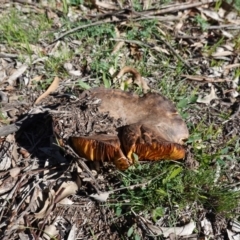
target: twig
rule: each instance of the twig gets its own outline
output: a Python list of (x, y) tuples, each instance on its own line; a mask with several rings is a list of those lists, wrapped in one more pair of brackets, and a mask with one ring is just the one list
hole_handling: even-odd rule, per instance
[(198, 7), (202, 5), (216, 2), (216, 0), (206, 0), (208, 1), (197, 2), (199, 1), (192, 3), (193, 2), (189, 2), (182, 4), (176, 3), (178, 4), (167, 6), (163, 9), (156, 10), (152, 11), (153, 10), (148, 10), (140, 12), (136, 12), (134, 11), (135, 14), (143, 16), (144, 15), (148, 16), (153, 15), (157, 15), (169, 13), (180, 11), (195, 7)]
[(172, 52), (181, 62), (183, 62), (186, 67), (191, 71), (192, 71), (192, 67), (179, 55), (169, 43), (159, 37), (155, 34), (154, 35), (156, 38), (157, 39), (165, 44)]
[(160, 21), (165, 21), (163, 22), (168, 21), (175, 21), (180, 19), (180, 17), (178, 16), (149, 16), (145, 15), (147, 16), (142, 16), (135, 19), (133, 20), (137, 21), (146, 20), (152, 19)]
[(226, 25), (212, 26), (206, 26), (206, 29), (214, 30), (217, 29), (223, 29), (232, 30), (236, 30), (240, 29), (240, 25), (234, 24), (235, 25), (231, 24), (224, 24)]
[(199, 81), (204, 81), (212, 83), (217, 82), (227, 82), (231, 81), (230, 79), (226, 78), (225, 79), (216, 77), (210, 77), (199, 75), (183, 75), (185, 74), (181, 75), (181, 77), (184, 77), (188, 79), (188, 80)]
[(5, 53), (1, 52), (0, 54), (0, 58), (18, 58), (18, 55), (16, 54)]
[(201, 36), (197, 36), (183, 35), (178, 34), (174, 37), (182, 39), (199, 39), (200, 40), (205, 38)]

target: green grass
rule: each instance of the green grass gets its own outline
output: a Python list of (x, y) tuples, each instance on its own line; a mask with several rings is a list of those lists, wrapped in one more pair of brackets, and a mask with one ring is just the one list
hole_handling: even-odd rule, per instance
[(46, 18), (45, 14), (38, 14), (30, 13), (26, 15), (14, 9), (7, 14), (1, 17), (0, 32), (0, 43), (7, 43), (7, 45), (12, 46), (17, 49), (24, 51), (30, 54), (32, 53), (31, 49), (29, 45), (38, 43), (40, 39), (44, 37), (43, 32), (49, 29), (51, 25), (51, 21)]
[(141, 183), (145, 183), (151, 180), (153, 181), (149, 185), (131, 190), (112, 196), (112, 199), (117, 200), (116, 211), (119, 215), (119, 208), (121, 208), (121, 213), (132, 210), (136, 212), (150, 212), (154, 221), (163, 216), (166, 208), (173, 212), (176, 207), (181, 210), (196, 203), (216, 213), (220, 213), (229, 216), (234, 216), (234, 208), (238, 206), (239, 193), (215, 183), (216, 174), (216, 170), (201, 167), (197, 170), (189, 170), (181, 163), (159, 162), (161, 163), (147, 164), (140, 166), (134, 167), (121, 175), (123, 186), (129, 186)]

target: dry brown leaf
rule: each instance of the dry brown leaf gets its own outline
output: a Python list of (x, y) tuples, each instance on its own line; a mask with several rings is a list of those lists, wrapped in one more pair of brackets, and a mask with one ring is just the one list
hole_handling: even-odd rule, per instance
[(3, 154), (5, 155), (1, 157), (0, 166), (0, 171), (9, 169), (11, 166), (11, 159), (7, 154)]
[(13, 144), (13, 148), (11, 152), (11, 155), (13, 159), (12, 160), (12, 166), (15, 167), (16, 165), (17, 160), (18, 162), (18, 157), (19, 155), (17, 150), (18, 148), (17, 144)]
[(10, 169), (9, 172), (10, 176), (14, 178), (15, 177), (17, 177), (21, 170), (21, 168), (17, 167)]
[(233, 39), (234, 37), (232, 34), (224, 30), (221, 30), (223, 36), (224, 36), (230, 39)]
[(201, 222), (201, 226), (204, 232), (204, 235), (209, 239), (213, 239), (214, 237), (212, 225), (210, 221), (206, 218), (204, 218)]
[(54, 238), (54, 236), (59, 235), (59, 230), (57, 230), (56, 226), (53, 224), (49, 225), (46, 225), (43, 232), (44, 232), (43, 237), (45, 239), (49, 240)]
[(15, 80), (19, 77), (27, 70), (28, 66), (29, 65), (23, 64), (20, 68), (16, 69), (13, 73), (8, 79), (9, 80), (7, 80), (10, 85), (13, 85)]
[(168, 50), (163, 48), (159, 46), (154, 46), (153, 49), (159, 52), (161, 52), (167, 55), (171, 55), (170, 54)]
[(43, 208), (39, 211), (40, 212), (35, 213), (35, 217), (39, 219), (42, 218), (44, 218), (48, 212), (49, 208), (54, 204), (55, 191), (52, 189), (50, 190), (49, 190), (48, 194), (48, 198), (45, 200)]
[(31, 155), (30, 154), (26, 149), (22, 148), (20, 148), (19, 153), (24, 157), (22, 158), (27, 158)]
[(118, 6), (112, 3), (102, 1), (94, 0), (96, 6), (108, 9), (114, 10), (118, 10)]
[(62, 200), (58, 202), (58, 204), (63, 205), (72, 205), (74, 202), (68, 198), (66, 198), (62, 199)]
[(30, 80), (29, 86), (30, 85), (31, 85), (32, 82), (35, 81), (37, 82), (41, 80), (43, 76), (44, 75), (39, 75), (34, 77)]
[(154, 225), (150, 224), (147, 224), (147, 225), (152, 232), (157, 235), (162, 235), (167, 238), (168, 236), (169, 238), (170, 234), (175, 234), (177, 236), (186, 236), (191, 235), (196, 226), (195, 222), (191, 221), (191, 222), (185, 225), (186, 226), (178, 227), (158, 227)]
[(73, 224), (68, 236), (67, 240), (75, 240), (77, 235), (77, 228), (76, 224)]
[(214, 20), (221, 22), (223, 22), (223, 18), (222, 20), (221, 18), (217, 12), (213, 10), (206, 9), (200, 8), (197, 9), (199, 10), (208, 17)]
[(234, 55), (235, 54), (231, 51), (218, 51), (220, 52), (216, 52), (212, 54), (213, 57), (217, 57), (230, 56)]
[(231, 230), (227, 229), (227, 235), (229, 240), (240, 240), (240, 234), (238, 233), (232, 232)]
[(185, 10), (184, 13), (179, 12), (178, 14), (180, 17), (179, 22), (175, 25), (174, 29), (175, 33), (177, 33), (181, 30), (184, 25), (184, 21), (188, 16), (190, 12), (190, 10)]
[(232, 231), (236, 232), (240, 232), (240, 222), (236, 221), (238, 220), (231, 219), (233, 220), (230, 220), (229, 224)]
[(49, 95), (49, 94), (53, 92), (58, 88), (60, 79), (57, 77), (55, 77), (52, 83), (47, 90), (48, 91), (46, 91), (40, 96), (38, 98), (35, 102), (35, 104), (39, 104), (41, 101), (43, 99)]
[(217, 95), (216, 95), (214, 86), (212, 84), (211, 86), (211, 90), (210, 94), (204, 97), (203, 98), (199, 96), (197, 100), (198, 103), (210, 104), (211, 101), (215, 99), (218, 99)]
[(130, 54), (134, 59), (138, 61), (141, 60), (142, 56), (142, 52), (139, 50), (139, 46), (136, 44), (130, 44)]
[(4, 194), (11, 190), (15, 185), (18, 179), (17, 177), (7, 177), (9, 178), (2, 180), (4, 181), (0, 181), (0, 195)]
[(78, 190), (78, 186), (75, 182), (71, 181), (66, 181), (68, 182), (63, 182), (61, 186), (59, 188), (56, 193), (55, 202), (56, 203), (67, 197), (71, 195), (76, 194), (76, 193)]
[[(115, 53), (119, 52), (120, 49), (124, 46), (125, 42), (124, 41), (120, 41), (116, 43), (113, 49), (111, 54), (115, 54)], [(120, 38), (126, 35), (123, 33), (122, 35), (116, 26), (114, 29), (115, 30), (116, 38)]]
[(98, 201), (102, 202), (106, 202), (111, 192), (103, 192), (99, 194), (91, 194), (90, 197), (91, 197)]
[(36, 187), (34, 189), (33, 194), (32, 192), (30, 201), (31, 203), (30, 208), (32, 213), (33, 211), (33, 213), (37, 211), (37, 209), (39, 209), (41, 201), (42, 201), (44, 197), (43, 196), (42, 188), (41, 190), (40, 188), (37, 184)]

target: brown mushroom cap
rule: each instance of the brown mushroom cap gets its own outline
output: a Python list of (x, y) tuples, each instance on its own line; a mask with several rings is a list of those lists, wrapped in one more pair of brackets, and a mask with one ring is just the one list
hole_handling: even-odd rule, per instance
[(148, 93), (141, 97), (135, 94), (133, 94), (119, 90), (111, 89), (99, 88), (91, 89), (91, 94), (95, 97), (101, 99), (101, 104), (99, 107), (99, 112), (109, 112), (110, 116), (111, 116), (117, 119), (122, 117), (124, 125), (128, 125), (138, 123), (145, 124), (152, 127), (152, 128), (156, 134), (164, 138), (165, 140), (170, 142), (182, 144), (184, 140), (189, 137), (189, 132), (187, 128), (186, 124), (178, 113), (173, 103), (169, 100), (163, 96), (157, 93)]

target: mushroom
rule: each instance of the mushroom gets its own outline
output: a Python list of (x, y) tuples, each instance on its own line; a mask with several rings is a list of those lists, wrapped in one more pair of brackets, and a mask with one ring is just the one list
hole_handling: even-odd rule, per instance
[(70, 140), (71, 145), (78, 155), (92, 161), (110, 161), (114, 163), (118, 169), (123, 170), (127, 169), (130, 165), (134, 164), (134, 158), (133, 153), (137, 154), (139, 161), (145, 160), (154, 161), (164, 159), (174, 160), (183, 159), (185, 156), (185, 150), (183, 146), (184, 140), (188, 139), (189, 133), (186, 124), (177, 111), (173, 103), (165, 97), (157, 93), (148, 93), (140, 97), (138, 95), (114, 89), (94, 88), (90, 90), (90, 95), (101, 100), (99, 108), (99, 112), (109, 112), (109, 115), (117, 119), (122, 118), (123, 122), (123, 126), (115, 130), (119, 133), (115, 135), (97, 135), (85, 137), (81, 136), (77, 137), (71, 137)]

